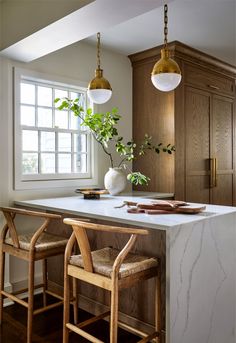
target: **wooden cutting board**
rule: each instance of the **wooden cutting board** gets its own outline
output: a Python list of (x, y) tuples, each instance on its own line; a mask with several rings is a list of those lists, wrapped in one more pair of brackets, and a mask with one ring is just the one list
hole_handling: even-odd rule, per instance
[(189, 205), (185, 206), (182, 206), (175, 209), (175, 212), (178, 213), (187, 213), (192, 214), (199, 213), (205, 210), (206, 208), (206, 206), (200, 206)]
[(171, 214), (175, 213), (184, 214), (196, 214), (201, 212), (205, 210), (207, 208), (204, 206), (182, 206), (180, 207), (166, 210), (166, 209), (159, 210), (155, 209), (147, 209), (143, 211), (147, 214), (163, 214), (167, 213)]
[(150, 206), (141, 206), (141, 209), (139, 206), (135, 207), (128, 208), (127, 211), (129, 213), (143, 213), (152, 215), (157, 214), (172, 214), (176, 213), (183, 214), (196, 214), (201, 212), (205, 210), (207, 206), (187, 205), (187, 206), (183, 206), (175, 208), (165, 208), (165, 207), (157, 209), (157, 208)]

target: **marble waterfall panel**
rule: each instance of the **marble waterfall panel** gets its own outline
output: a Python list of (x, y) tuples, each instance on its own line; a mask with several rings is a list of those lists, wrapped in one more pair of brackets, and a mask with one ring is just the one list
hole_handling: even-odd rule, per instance
[(170, 228), (167, 233), (167, 301), (167, 331), (166, 343), (236, 343), (236, 334), (235, 330), (236, 324), (236, 212), (219, 216), (210, 215), (204, 220), (197, 222), (188, 223)]

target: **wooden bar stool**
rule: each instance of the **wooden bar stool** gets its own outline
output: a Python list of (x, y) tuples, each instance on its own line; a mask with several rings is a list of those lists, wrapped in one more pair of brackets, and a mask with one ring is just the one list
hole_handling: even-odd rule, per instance
[[(72, 226), (73, 232), (68, 242), (65, 253), (64, 280), (64, 309), (63, 332), (63, 343), (68, 343), (69, 335), (69, 331), (71, 330), (87, 339), (89, 341), (96, 343), (102, 343), (102, 341), (83, 330), (85, 326), (110, 315), (110, 343), (117, 343), (117, 334), (118, 326), (125, 328), (132, 332), (141, 336), (142, 338), (139, 342), (145, 343), (155, 338), (158, 343), (161, 339), (161, 320), (160, 309), (161, 303), (160, 280), (160, 264), (158, 260), (154, 258), (131, 254), (130, 251), (139, 235), (147, 235), (149, 231), (145, 229), (120, 227), (88, 223), (74, 219), (66, 218), (63, 222)], [(147, 334), (128, 325), (128, 324), (118, 321), (118, 293), (120, 289), (129, 288), (138, 282), (154, 277), (156, 278), (155, 301), (155, 331), (151, 334)], [(110, 291), (111, 297), (110, 311), (99, 315), (76, 325), (69, 322), (69, 310), (70, 288), (69, 278), (78, 279)], [(91, 252), (90, 245), (86, 230), (104, 231), (112, 233), (129, 234), (130, 237), (127, 243), (121, 251), (110, 247), (105, 248)], [(81, 255), (73, 255), (72, 251), (73, 247), (77, 241)]]
[[(64, 254), (68, 239), (64, 237), (45, 232), (51, 219), (61, 219), (60, 215), (38, 212), (15, 208), (6, 207), (0, 209), (3, 213), (6, 220), (6, 223), (1, 232), (0, 237), (0, 324), (2, 324), (3, 314), (3, 299), (6, 297), (26, 307), (28, 311), (27, 322), (27, 343), (31, 343), (32, 339), (32, 327), (33, 315), (39, 314), (45, 311), (56, 307), (63, 304), (63, 298), (52, 292), (47, 289), (47, 258), (58, 255)], [(20, 290), (16, 292), (11, 293), (4, 291), (4, 279), (5, 253), (6, 253), (29, 262), (28, 277), (28, 288)], [(18, 235), (15, 222), (16, 215), (20, 215), (34, 217), (38, 217), (44, 219), (43, 224), (33, 233)], [(35, 261), (37, 261), (42, 259), (43, 271), (43, 283), (34, 286), (34, 273)], [(34, 311), (34, 289), (43, 287), (43, 307), (42, 307)], [(49, 305), (46, 304), (46, 294), (49, 294), (59, 299), (59, 301), (53, 304)], [(17, 295), (25, 292), (28, 291), (28, 302), (17, 297)], [(9, 234), (7, 238), (5, 237)]]

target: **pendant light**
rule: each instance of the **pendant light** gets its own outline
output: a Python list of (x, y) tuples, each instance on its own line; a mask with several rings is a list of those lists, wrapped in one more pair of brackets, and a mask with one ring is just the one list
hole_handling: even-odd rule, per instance
[(88, 96), (93, 103), (100, 104), (107, 102), (111, 97), (112, 95), (112, 89), (108, 80), (106, 80), (103, 76), (103, 71), (100, 67), (100, 32), (98, 32), (97, 35), (97, 68), (95, 71), (95, 78), (89, 83), (87, 92)]
[(167, 92), (175, 89), (179, 84), (181, 80), (181, 73), (180, 69), (178, 65), (174, 60), (170, 58), (170, 52), (168, 49), (167, 42), (168, 26), (167, 28), (168, 20), (168, 7), (166, 3), (164, 6), (164, 46), (161, 50), (161, 58), (154, 66), (152, 73), (151, 79), (154, 86), (161, 91)]

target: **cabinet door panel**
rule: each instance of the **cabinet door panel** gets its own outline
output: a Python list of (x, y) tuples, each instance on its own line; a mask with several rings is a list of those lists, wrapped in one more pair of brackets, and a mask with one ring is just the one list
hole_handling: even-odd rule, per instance
[(205, 173), (206, 169), (206, 160), (209, 159), (210, 149), (210, 94), (203, 92), (190, 88), (186, 89), (186, 100), (185, 104), (186, 116), (186, 165), (187, 173), (190, 174), (197, 172), (201, 172)]
[(233, 180), (234, 158), (233, 152), (234, 148), (234, 134), (233, 130), (234, 126), (233, 109), (233, 101), (225, 97), (218, 96), (214, 95), (212, 99), (212, 156), (217, 159), (217, 186), (212, 189), (212, 203), (218, 204), (233, 205)]
[(209, 202), (209, 197), (210, 193), (209, 188), (209, 167), (210, 145), (210, 93), (202, 91), (190, 87), (186, 87), (185, 114), (186, 138), (186, 201), (203, 201), (207, 203)]
[(217, 186), (213, 188), (212, 189), (212, 201), (210, 201), (214, 204), (221, 205), (225, 205), (232, 206), (233, 204), (233, 186), (232, 188), (233, 182), (233, 175), (224, 175), (222, 174), (217, 176)]
[(218, 165), (217, 167), (218, 171), (225, 170), (233, 170), (233, 104), (231, 99), (221, 97), (213, 96), (212, 106), (213, 118), (213, 146), (212, 144), (213, 153), (217, 157)]
[(202, 176), (188, 176), (186, 180), (186, 201), (200, 203), (209, 203), (209, 176), (204, 176), (200, 175)]

